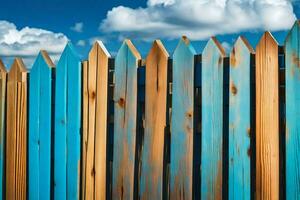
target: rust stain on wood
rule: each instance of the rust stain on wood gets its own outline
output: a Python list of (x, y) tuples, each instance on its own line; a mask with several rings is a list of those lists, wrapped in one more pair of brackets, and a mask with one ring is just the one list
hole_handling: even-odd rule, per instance
[(238, 91), (237, 88), (233, 82), (231, 80), (230, 87), (231, 93), (235, 96), (236, 95)]

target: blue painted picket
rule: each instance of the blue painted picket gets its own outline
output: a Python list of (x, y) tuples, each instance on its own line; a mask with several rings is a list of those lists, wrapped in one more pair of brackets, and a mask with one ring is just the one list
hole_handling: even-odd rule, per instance
[(299, 124), (300, 116), (300, 95), (299, 91), (300, 87), (300, 22), (297, 21), (288, 35), (285, 43), (286, 67), (286, 71), (285, 75), (286, 81), (286, 199), (300, 199), (300, 122)]
[(224, 63), (225, 51), (216, 39), (210, 39), (203, 52), (202, 57), (202, 137), (201, 160), (201, 195), (202, 199), (222, 199), (222, 186), (223, 160), (222, 158), (223, 154), (223, 139), (224, 129), (223, 131), (224, 121), (223, 113), (224, 105), (224, 82)]
[(194, 131), (193, 124), (194, 112), (193, 108), (194, 104), (194, 57), (196, 53), (189, 40), (184, 36), (180, 41), (173, 55), (173, 65), (172, 104), (171, 136), (171, 147), (170, 170), (170, 199), (192, 199), (193, 152), (193, 137)]
[(55, 119), (54, 168), (54, 199), (79, 199), (80, 163), (80, 156), (81, 112), (81, 62), (71, 43), (68, 43), (57, 65), (56, 70), (55, 106)]
[(250, 137), (251, 131), (252, 115), (253, 105), (251, 99), (252, 90), (251, 81), (252, 73), (254, 66), (252, 66), (252, 60), (254, 51), (245, 38), (239, 37), (234, 46), (230, 56), (230, 79), (229, 110), (229, 199), (234, 199), (238, 200), (243, 199), (250, 199), (251, 178), (250, 163)]
[(29, 96), (29, 126), (28, 149), (29, 154), (28, 157), (28, 173), (29, 177), (28, 194), (29, 199), (50, 199), (51, 153), (51, 135), (52, 131), (51, 127), (52, 111), (52, 104), (51, 100), (52, 95), (52, 69), (54, 65), (45, 51), (41, 51), (38, 56), (30, 72), (30, 76), (29, 87), (30, 91)]
[(114, 117), (114, 132), (113, 167), (112, 192), (112, 199), (133, 199), (134, 191), (134, 167), (135, 159), (136, 137), (136, 127), (137, 105), (137, 68), (141, 57), (140, 55), (133, 45), (130, 40), (125, 40), (119, 50), (115, 60), (115, 75), (114, 106), (115, 110)]
[(4, 168), (5, 160), (5, 150), (4, 152), (5, 146), (5, 111), (6, 91), (7, 71), (1, 60), (0, 61), (0, 200), (4, 199), (4, 193), (3, 189), (5, 174)]

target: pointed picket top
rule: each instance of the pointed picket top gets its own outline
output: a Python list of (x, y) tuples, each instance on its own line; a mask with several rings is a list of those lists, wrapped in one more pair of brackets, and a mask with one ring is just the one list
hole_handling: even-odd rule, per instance
[(109, 52), (106, 48), (103, 42), (99, 40), (97, 40), (93, 45), (92, 49), (90, 51), (90, 55), (92, 51), (95, 51), (100, 49), (106, 56), (106, 57), (110, 58), (111, 56)]
[(256, 52), (257, 51), (261, 48), (265, 48), (268, 44), (273, 45), (279, 46), (278, 45), (278, 43), (271, 33), (268, 31), (266, 31), (262, 36), (258, 44), (257, 45), (256, 50), (257, 48)]
[(141, 55), (140, 54), (135, 47), (131, 41), (132, 40), (126, 39), (125, 39), (117, 54), (117, 56), (118, 58), (118, 55), (124, 53), (125, 49), (127, 50), (128, 49), (136, 59), (140, 60), (141, 59)]
[(194, 55), (196, 55), (196, 52), (190, 41), (186, 36), (182, 36), (182, 37), (179, 42), (174, 52), (174, 56), (179, 50), (184, 49), (188, 49), (188, 53), (189, 52)]
[(9, 72), (8, 73), (8, 81), (15, 81), (26, 82), (27, 70), (27, 69), (24, 64), (22, 59), (20, 58), (15, 58), (14, 62), (13, 63)]
[[(295, 21), (295, 22), (291, 29), (288, 33), (285, 40), (285, 47), (286, 45), (293, 36), (295, 34), (300, 33), (300, 20), (299, 20)], [(299, 37), (297, 36), (295, 35), (295, 37)]]
[[(48, 54), (45, 50), (41, 50), (38, 55), (33, 65), (32, 69), (37, 68), (35, 67), (47, 66), (49, 68), (54, 68), (55, 66)], [(45, 64), (46, 65), (41, 64), (41, 62)]]
[(226, 57), (226, 52), (222, 45), (220, 43), (217, 39), (216, 37), (211, 37), (204, 49), (203, 52), (204, 55), (208, 50), (209, 48), (213, 48), (213, 47), (217, 49), (222, 58)]
[[(249, 52), (253, 54), (254, 53), (255, 53), (254, 49), (253, 48), (248, 41), (244, 36), (239, 36), (234, 45), (234, 47), (235, 47), (240, 45), (245, 47)], [(232, 51), (234, 51), (234, 48), (233, 49)]]
[(151, 57), (159, 54), (162, 55), (167, 58), (169, 57), (169, 55), (167, 51), (164, 46), (160, 40), (156, 40), (154, 41), (149, 53), (148, 52), (147, 60), (151, 59), (149, 58)]
[(60, 61), (65, 55), (66, 55), (74, 57), (74, 58), (79, 60), (80, 59), (79, 56), (72, 43), (69, 41), (66, 45), (61, 55)]
[(254, 54), (255, 52), (251, 45), (250, 45), (248, 41), (245, 37), (241, 36), (239, 36), (234, 45), (230, 54), (230, 63), (231, 67), (235, 67), (239, 65), (243, 59), (242, 53), (244, 52), (244, 53), (248, 52), (246, 53)]

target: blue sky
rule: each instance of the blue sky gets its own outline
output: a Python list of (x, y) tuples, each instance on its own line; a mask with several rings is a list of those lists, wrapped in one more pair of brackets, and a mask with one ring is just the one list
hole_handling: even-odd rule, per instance
[(197, 52), (201, 53), (209, 37), (215, 35), (229, 52), (236, 38), (241, 34), (247, 37), (254, 48), (264, 30), (271, 30), (278, 42), (282, 44), (289, 28), (296, 18), (300, 18), (300, 0), (169, 0), (61, 0), (10, 0), (1, 2), (0, 15), (0, 56), (9, 66), (14, 56), (21, 56), (25, 58), (25, 62), (29, 68), (40, 48), (48, 50), (54, 61), (58, 59), (66, 41), (71, 40), (82, 59), (86, 59), (92, 43), (95, 39), (101, 39), (111, 54), (115, 55), (124, 38), (131, 39), (144, 58), (145, 57), (154, 39), (158, 38), (162, 40), (170, 54), (173, 52), (181, 35), (186, 35), (190, 38)]

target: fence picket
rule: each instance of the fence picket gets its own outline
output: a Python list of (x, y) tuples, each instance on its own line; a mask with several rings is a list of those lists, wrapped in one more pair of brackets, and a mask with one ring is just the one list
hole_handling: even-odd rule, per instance
[(137, 105), (137, 68), (141, 59), (140, 55), (133, 45), (130, 40), (125, 40), (118, 52), (115, 62), (115, 81), (114, 100), (115, 104), (114, 125), (114, 139), (113, 162), (112, 199), (133, 199), (134, 185), (134, 168), (135, 158), (136, 136), (136, 127)]
[(163, 195), (163, 173), (164, 141), (166, 122), (167, 78), (168, 58), (169, 56), (160, 40), (155, 40), (146, 60), (146, 93), (145, 116), (145, 121), (144, 144), (142, 152), (141, 180), (140, 183), (140, 195), (141, 199), (162, 199)]
[(6, 87), (7, 75), (7, 71), (2, 61), (0, 59), (0, 200), (4, 199), (4, 192), (3, 188), (4, 184), (5, 173), (4, 169), (6, 168), (4, 166), (5, 162), (5, 150), (4, 152), (5, 144), (5, 119), (6, 95)]
[(253, 92), (252, 85), (252, 79), (253, 75), (252, 71), (254, 71), (253, 60), (254, 51), (245, 38), (239, 37), (234, 46), (230, 56), (230, 78), (229, 111), (229, 199), (250, 199), (251, 195), (250, 191), (251, 187), (250, 155), (251, 151), (250, 146), (250, 140), (252, 127), (252, 116), (253, 110), (252, 96)]
[(222, 190), (223, 172), (223, 143), (224, 145), (223, 136), (226, 134), (225, 129), (226, 124), (224, 124), (225, 116), (224, 110), (226, 94), (224, 88), (226, 87), (225, 68), (224, 57), (225, 59), (226, 54), (223, 48), (215, 38), (211, 38), (205, 48), (202, 55), (202, 139), (201, 162), (201, 199), (222, 199), (223, 189)]
[(7, 89), (7, 107), (6, 152), (6, 199), (26, 199), (27, 179), (26, 175), (27, 157), (27, 71), (22, 59), (16, 58), (8, 74)]
[(54, 166), (54, 199), (79, 199), (80, 162), (80, 150), (81, 108), (81, 62), (71, 43), (68, 43), (57, 65), (56, 72), (55, 106), (55, 136), (54, 159), (55, 157)]
[(52, 69), (54, 66), (46, 51), (41, 51), (38, 56), (30, 72), (29, 95), (29, 124), (28, 153), (29, 151), (28, 160), (29, 164), (28, 175), (29, 183), (28, 187), (29, 191), (28, 196), (31, 199), (50, 199), (50, 190), (51, 156), (51, 137), (52, 101)]
[(266, 32), (262, 37), (256, 49), (256, 124), (256, 199), (279, 199), (279, 93), (279, 83), (278, 76), (279, 78), (278, 55), (278, 44), (269, 32)]
[(299, 107), (300, 101), (300, 96), (299, 92), (300, 84), (299, 76), (300, 78), (300, 73), (299, 69), (300, 65), (300, 22), (297, 21), (291, 30), (286, 39), (285, 45), (286, 71), (285, 75), (286, 85), (286, 199), (300, 199), (300, 156), (299, 158), (300, 152), (300, 126), (299, 122), (300, 116), (300, 111)]
[(196, 53), (189, 40), (184, 36), (180, 41), (173, 55), (173, 70), (172, 99), (172, 108), (171, 131), (171, 147), (170, 170), (170, 199), (192, 199), (192, 185), (193, 163), (193, 136), (194, 132), (193, 125), (194, 112), (193, 108), (194, 104), (194, 57)]

